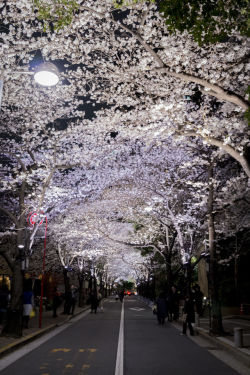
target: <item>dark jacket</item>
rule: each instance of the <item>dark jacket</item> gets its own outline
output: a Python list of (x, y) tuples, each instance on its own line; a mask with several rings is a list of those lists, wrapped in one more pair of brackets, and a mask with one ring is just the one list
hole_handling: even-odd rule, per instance
[(61, 294), (57, 291), (55, 291), (53, 297), (53, 306), (56, 307), (60, 306), (60, 305), (62, 301), (60, 295)]
[(93, 309), (94, 309), (98, 307), (99, 302), (96, 294), (91, 294), (89, 298), (92, 310)]
[(189, 322), (194, 323), (195, 321), (195, 317), (194, 304), (192, 300), (188, 298), (185, 301), (183, 310), (184, 314), (188, 314), (187, 315), (186, 321)]
[(167, 302), (165, 298), (163, 297), (159, 297), (156, 302), (157, 306), (157, 315), (160, 317), (164, 318), (166, 317), (168, 312), (167, 307)]

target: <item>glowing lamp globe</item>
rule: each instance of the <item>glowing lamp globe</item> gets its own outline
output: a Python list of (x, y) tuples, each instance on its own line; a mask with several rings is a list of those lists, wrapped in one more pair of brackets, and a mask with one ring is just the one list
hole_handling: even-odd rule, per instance
[(40, 64), (36, 70), (34, 76), (35, 81), (39, 84), (43, 86), (52, 86), (56, 85), (59, 81), (59, 72), (57, 68), (54, 64), (46, 62), (41, 64)]

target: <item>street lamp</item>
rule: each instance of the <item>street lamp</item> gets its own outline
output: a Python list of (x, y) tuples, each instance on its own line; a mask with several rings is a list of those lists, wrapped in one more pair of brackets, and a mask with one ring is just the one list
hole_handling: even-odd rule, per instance
[(59, 72), (57, 68), (54, 64), (47, 62), (40, 64), (35, 71), (34, 76), (35, 81), (39, 84), (43, 86), (52, 86), (56, 85), (59, 81)]
[[(59, 72), (56, 66), (52, 63), (48, 62), (45, 62), (41, 64), (36, 68), (35, 72), (27, 71), (16, 71), (12, 73), (17, 74), (27, 74), (34, 75), (34, 78), (37, 83), (43, 86), (47, 86), (50, 87), (56, 85), (59, 81)], [(0, 70), (0, 108), (1, 110), (1, 106), (3, 87), (3, 82), (2, 73)]]

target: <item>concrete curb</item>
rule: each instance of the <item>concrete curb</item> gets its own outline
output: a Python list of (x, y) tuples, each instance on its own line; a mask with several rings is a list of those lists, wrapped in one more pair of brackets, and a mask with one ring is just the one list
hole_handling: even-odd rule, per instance
[(53, 324), (36, 332), (16, 340), (16, 341), (5, 346), (0, 349), (0, 358), (26, 344), (41, 336), (46, 333), (50, 331), (58, 326), (57, 324)]
[(228, 320), (233, 319), (246, 320), (250, 320), (250, 315), (226, 315), (228, 316), (223, 316), (223, 319), (227, 319)]
[(250, 367), (250, 352), (248, 349), (242, 348), (238, 348), (234, 347), (234, 343), (224, 337), (217, 336), (215, 337), (210, 335), (209, 332), (204, 329), (200, 327), (195, 327), (195, 332), (199, 335), (204, 337), (204, 338), (212, 343), (220, 349), (222, 349), (226, 351), (231, 354), (235, 358), (247, 366)]
[(63, 321), (59, 323), (54, 322), (56, 323), (50, 325), (24, 337), (20, 338), (13, 342), (1, 348), (0, 349), (0, 358), (1, 358), (17, 349), (22, 346), (38, 338), (44, 334), (49, 332), (54, 329), (66, 323), (76, 316), (89, 309), (89, 305), (81, 310), (75, 313), (75, 314), (68, 317)]

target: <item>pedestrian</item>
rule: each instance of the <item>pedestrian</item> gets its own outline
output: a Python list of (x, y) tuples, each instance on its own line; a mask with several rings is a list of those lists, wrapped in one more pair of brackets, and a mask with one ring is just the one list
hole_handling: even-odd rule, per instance
[(74, 313), (76, 303), (77, 295), (77, 288), (73, 285), (71, 285), (71, 289), (70, 306), (69, 311), (72, 316)]
[(179, 298), (177, 290), (178, 289), (174, 286), (172, 286), (171, 289), (171, 319), (175, 321), (178, 320), (179, 316)]
[(71, 304), (71, 288), (69, 289), (67, 289), (66, 293), (65, 291), (64, 300), (65, 298), (64, 307), (64, 311), (63, 313), (68, 315), (70, 314)]
[(157, 316), (158, 324), (163, 325), (164, 325), (165, 321), (166, 316), (167, 318), (168, 312), (167, 305), (167, 301), (165, 297), (164, 293), (160, 293), (160, 294), (156, 301), (157, 309), (156, 308), (157, 314), (156, 314)]
[(194, 332), (192, 324), (193, 323), (195, 322), (195, 316), (194, 305), (193, 301), (190, 297), (186, 296), (183, 311), (183, 327), (182, 334), (186, 335), (187, 326), (188, 326), (190, 333), (191, 336), (195, 335), (194, 334)]
[(31, 286), (27, 285), (26, 285), (24, 289), (23, 296), (23, 326), (24, 328), (28, 328), (29, 321), (31, 312), (34, 306), (34, 294), (33, 294)]
[(194, 295), (196, 311), (201, 318), (203, 314), (203, 294), (200, 289), (200, 286), (198, 285), (197, 284), (194, 288)]
[(97, 313), (98, 303), (97, 293), (95, 292), (91, 292), (90, 297), (91, 313), (95, 312), (95, 314)]
[(103, 301), (101, 292), (99, 290), (98, 294), (97, 298), (98, 296), (98, 301), (99, 307), (101, 312), (103, 312)]
[(120, 300), (119, 299), (119, 296), (117, 292), (115, 296), (116, 301)]
[(124, 296), (124, 290), (121, 290), (119, 294), (120, 301), (123, 302)]
[(57, 317), (57, 308), (60, 306), (61, 302), (62, 302), (60, 293), (58, 291), (57, 287), (54, 288), (53, 297), (52, 307), (53, 311), (53, 315), (52, 315), (54, 318)]

